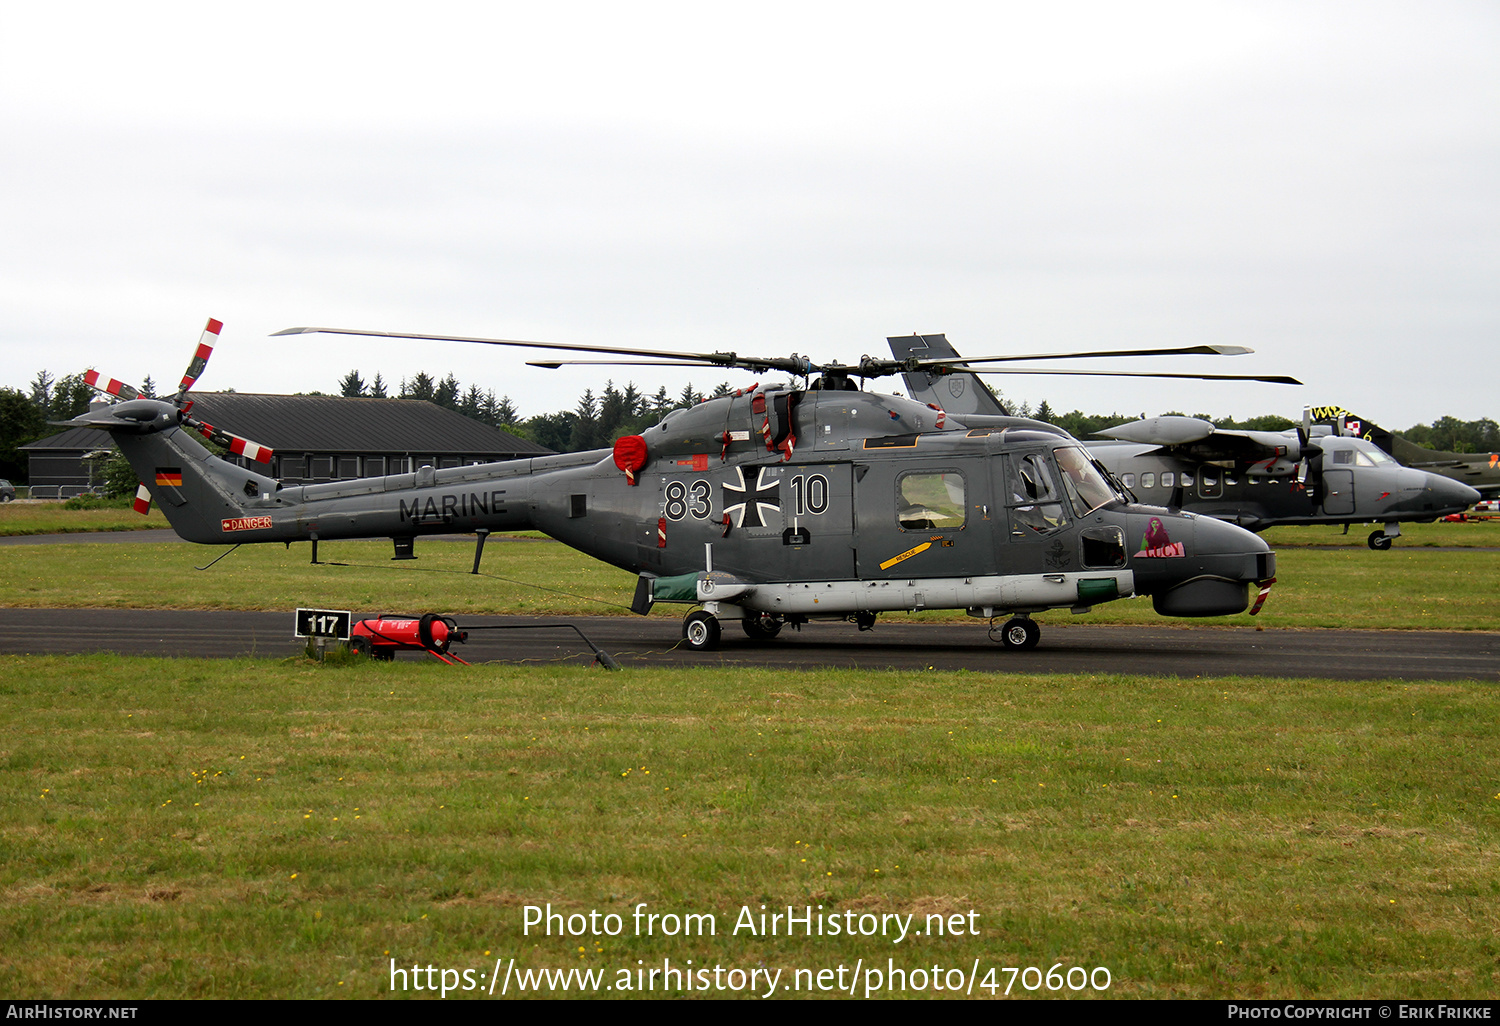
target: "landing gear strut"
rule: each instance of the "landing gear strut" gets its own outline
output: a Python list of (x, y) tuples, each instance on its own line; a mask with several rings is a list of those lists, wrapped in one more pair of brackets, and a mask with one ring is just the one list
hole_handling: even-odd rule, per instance
[[(1006, 622), (1000, 631), (999, 639), (1006, 649), (1017, 650), (1028, 650), (1036, 647), (1040, 638), (1040, 628), (1031, 618), (1023, 616), (1016, 616)], [(992, 629), (991, 636), (995, 634)]]

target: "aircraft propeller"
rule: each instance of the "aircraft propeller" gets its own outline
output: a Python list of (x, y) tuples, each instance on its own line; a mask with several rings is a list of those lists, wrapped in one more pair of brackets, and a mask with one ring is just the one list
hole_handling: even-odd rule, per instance
[(1311, 440), (1311, 409), (1305, 406), (1303, 412), (1303, 422), (1296, 430), (1301, 458), (1298, 465), (1296, 478), (1297, 482), (1305, 488), (1311, 501), (1316, 505), (1320, 502), (1323, 489), (1323, 449)]

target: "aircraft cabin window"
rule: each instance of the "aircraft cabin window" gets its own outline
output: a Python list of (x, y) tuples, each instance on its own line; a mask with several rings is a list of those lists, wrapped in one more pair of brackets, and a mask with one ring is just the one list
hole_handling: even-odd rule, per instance
[(966, 510), (966, 489), (962, 475), (953, 471), (941, 472), (912, 472), (901, 475), (897, 485), (897, 515), (902, 530), (958, 530), (964, 527)]
[(1337, 450), (1333, 453), (1335, 465), (1353, 465), (1355, 462), (1355, 455), (1354, 450), (1342, 449)]
[(1126, 562), (1125, 542), (1122, 530), (1118, 527), (1089, 527), (1080, 532), (1082, 544), (1082, 562), (1085, 567), (1096, 568), (1117, 568), (1125, 566)]
[(1141, 475), (1141, 488), (1154, 488), (1156, 484), (1156, 476), (1154, 472), (1146, 472)]
[(1194, 486), (1194, 476), (1186, 472), (1181, 473), (1181, 483), (1184, 488), (1190, 488)]
[(1163, 472), (1161, 475), (1161, 483), (1163, 487), (1174, 487), (1174, 472)]
[(1124, 486), (1127, 488), (1133, 489), (1136, 484), (1136, 476), (1132, 473), (1125, 473), (1122, 478)]
[(1354, 452), (1356, 465), (1362, 467), (1374, 468), (1377, 464), (1366, 453), (1357, 450)]

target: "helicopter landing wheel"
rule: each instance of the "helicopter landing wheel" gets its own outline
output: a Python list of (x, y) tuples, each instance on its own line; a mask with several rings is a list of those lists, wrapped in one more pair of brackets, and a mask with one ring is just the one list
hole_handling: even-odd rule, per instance
[(721, 636), (721, 630), (718, 618), (704, 610), (698, 610), (688, 614), (684, 621), (683, 630), (683, 637), (690, 649), (697, 651), (708, 651), (717, 647)]
[(1385, 551), (1391, 549), (1393, 540), (1391, 536), (1387, 535), (1382, 531), (1377, 530), (1370, 534), (1367, 543), (1370, 549), (1378, 551)]
[(777, 637), (784, 625), (784, 621), (778, 616), (768, 613), (752, 613), (741, 620), (743, 630), (747, 637), (755, 641), (769, 641)]
[(1001, 641), (1005, 648), (1015, 650), (1028, 650), (1036, 647), (1040, 638), (1040, 627), (1028, 617), (1014, 617), (1005, 624), (1001, 632)]

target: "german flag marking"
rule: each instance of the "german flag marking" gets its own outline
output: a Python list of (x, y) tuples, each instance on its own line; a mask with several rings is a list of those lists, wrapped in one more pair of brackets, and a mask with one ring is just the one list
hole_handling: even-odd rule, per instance
[(180, 468), (157, 468), (155, 482), (159, 486), (181, 487), (183, 480)]

